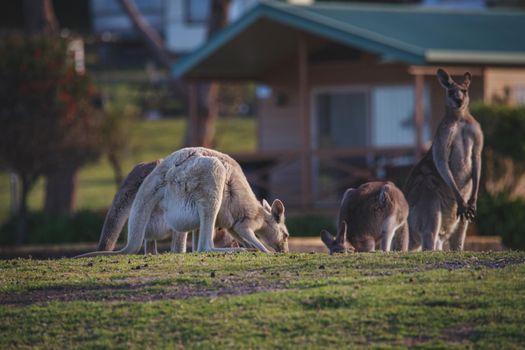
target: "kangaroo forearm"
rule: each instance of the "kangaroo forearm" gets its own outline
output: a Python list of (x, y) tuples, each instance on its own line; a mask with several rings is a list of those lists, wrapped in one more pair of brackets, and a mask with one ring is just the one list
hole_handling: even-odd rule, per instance
[(480, 164), (476, 161), (473, 165), (472, 174), (472, 185), (473, 185), (471, 194), (470, 199), (476, 200), (478, 195), (479, 185), (480, 181), (481, 169)]
[(442, 163), (436, 162), (436, 167), (438, 171), (438, 172), (444, 181), (447, 185), (452, 191), (456, 200), (457, 201), (464, 200), (462, 196), (454, 179), (450, 169), (447, 165)]

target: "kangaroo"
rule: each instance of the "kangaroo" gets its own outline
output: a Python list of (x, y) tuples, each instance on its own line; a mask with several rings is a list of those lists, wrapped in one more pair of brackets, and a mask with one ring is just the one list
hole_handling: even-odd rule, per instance
[[(132, 203), (136, 195), (139, 188), (144, 180), (163, 159), (137, 164), (126, 177), (116, 194), (113, 200), (111, 207), (106, 216), (97, 249), (99, 251), (112, 251), (124, 225), (128, 218)], [(146, 230), (144, 244), (144, 253), (157, 254), (157, 239), (163, 239), (172, 236), (172, 241), (170, 249), (171, 252), (180, 253), (186, 252), (187, 233), (179, 233), (174, 231), (165, 223), (162, 210), (158, 206), (153, 212)], [(235, 246), (235, 242), (231, 236), (225, 230), (216, 233), (214, 244), (221, 247)]]
[(480, 125), (469, 112), (469, 100), (468, 89), (471, 82), (471, 73), (465, 73), (463, 83), (459, 84), (453, 81), (449, 74), (442, 69), (438, 69), (437, 78), (446, 92), (446, 112), (437, 129), (431, 148), (422, 159), (412, 170), (405, 185), (405, 192), (409, 205), (410, 250), (442, 250), (444, 242), (448, 241), (451, 250), (463, 250), (468, 223), (475, 218), (481, 166), (481, 155), (483, 144), (483, 135)]
[(242, 251), (244, 248), (215, 248), (213, 242), (213, 234), (216, 227), (224, 228), (236, 239), (246, 246), (253, 247), (264, 252), (269, 252), (268, 248), (258, 239), (260, 238), (272, 249), (279, 252), (288, 251), (288, 240), (289, 234), (286, 227), (284, 214), (285, 210), (283, 203), (277, 199), (270, 206), (264, 199), (262, 203), (257, 201), (239, 164), (229, 156), (220, 152), (200, 147), (183, 148), (173, 153), (156, 166), (144, 180), (137, 193), (131, 207), (128, 224), (128, 241), (125, 247), (118, 251), (91, 252), (81, 257), (103, 255), (136, 253), (140, 248), (153, 212), (158, 206), (162, 211), (164, 219), (170, 229), (176, 232), (185, 233), (189, 231), (199, 231), (197, 246), (198, 252), (213, 252)]
[(408, 213), (408, 205), (402, 192), (391, 182), (367, 182), (356, 189), (352, 188), (346, 190), (341, 201), (338, 219), (338, 232), (335, 238), (326, 230), (321, 230), (321, 239), (329, 250), (330, 254), (350, 251), (367, 252), (375, 250), (376, 242), (380, 241), (381, 249), (386, 252), (391, 251), (394, 235), (396, 239), (396, 248), (404, 251), (408, 249), (409, 234), (407, 221)]
[[(99, 251), (109, 251), (113, 250), (116, 242), (125, 223), (128, 218), (131, 207), (139, 188), (144, 180), (162, 160), (162, 159), (145, 163), (140, 163), (136, 165), (124, 180), (113, 200), (111, 207), (106, 216), (97, 249)], [(156, 207), (149, 221), (145, 236), (144, 245), (144, 250), (145, 254), (150, 253), (157, 254), (157, 239), (163, 239), (172, 236), (171, 252), (185, 252), (186, 248), (186, 234), (182, 234), (177, 233), (167, 226), (163, 219), (163, 214), (160, 208)]]

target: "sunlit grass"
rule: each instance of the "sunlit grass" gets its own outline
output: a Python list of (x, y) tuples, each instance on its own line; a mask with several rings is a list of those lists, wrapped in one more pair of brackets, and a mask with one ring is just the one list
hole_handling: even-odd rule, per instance
[[(157, 121), (142, 121), (138, 123), (133, 133), (129, 153), (123, 163), (123, 168), (125, 173), (129, 172), (136, 163), (149, 161), (165, 157), (181, 147), (184, 143), (186, 119), (165, 119)], [(78, 178), (77, 209), (91, 209), (96, 210), (106, 208), (110, 205), (116, 189), (113, 172), (106, 158), (102, 157), (97, 163), (85, 166), (79, 173)], [(256, 121), (251, 118), (222, 118), (217, 121), (216, 144), (217, 149), (228, 153), (255, 151), (257, 145), (256, 132)], [(9, 214), (10, 198), (9, 176), (5, 173), (0, 173), (0, 222), (4, 221)], [(39, 210), (43, 207), (44, 191), (44, 180), (40, 179), (30, 194), (29, 199), (29, 210)]]
[(37, 261), (22, 259), (0, 262), (0, 348), (124, 348), (128, 349), (187, 348), (207, 349), (222, 348), (240, 349), (367, 348), (395, 349), (404, 348), (521, 349), (525, 343), (525, 253), (512, 251), (487, 253), (453, 252), (413, 253), (367, 253), (330, 256), (326, 254), (166, 254), (145, 257), (140, 255), (115, 257)]

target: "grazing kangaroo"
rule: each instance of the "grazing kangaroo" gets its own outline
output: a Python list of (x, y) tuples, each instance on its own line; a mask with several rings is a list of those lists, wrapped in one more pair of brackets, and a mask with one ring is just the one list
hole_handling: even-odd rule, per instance
[[(162, 159), (146, 163), (140, 163), (136, 165), (124, 180), (113, 200), (111, 207), (106, 216), (97, 249), (99, 251), (109, 251), (113, 250), (116, 242), (129, 215), (132, 204), (139, 189), (144, 180), (162, 160)], [(153, 211), (152, 216), (149, 221), (146, 230), (144, 244), (144, 249), (145, 253), (157, 254), (157, 240), (166, 238), (170, 236), (172, 237), (171, 251), (183, 253), (186, 249), (186, 239), (187, 234), (177, 233), (168, 226), (163, 219), (163, 211), (157, 206)]]
[(483, 144), (483, 135), (480, 125), (469, 112), (469, 102), (468, 89), (471, 82), (471, 73), (465, 73), (463, 83), (459, 84), (453, 81), (449, 74), (442, 69), (438, 69), (437, 76), (440, 83), (446, 91), (446, 113), (438, 127), (431, 148), (420, 162), (412, 169), (405, 186), (405, 192), (410, 208), (409, 218), (410, 236), (410, 250), (423, 248), (425, 250), (442, 250), (444, 242), (449, 240), (451, 250), (463, 250), (465, 237), (468, 224), (475, 216), (481, 166), (481, 155)]
[(95, 252), (82, 255), (81, 257), (103, 255), (136, 253), (140, 249), (153, 212), (157, 207), (162, 210), (164, 219), (170, 229), (176, 232), (185, 233), (199, 230), (197, 252), (208, 252), (241, 251), (243, 248), (214, 248), (213, 235), (216, 227), (224, 228), (244, 245), (258, 249), (264, 252), (270, 252), (259, 238), (275, 251), (288, 251), (288, 232), (285, 225), (284, 204), (276, 198), (271, 207), (265, 200), (261, 203), (257, 201), (238, 163), (228, 155), (209, 149), (197, 147), (182, 149), (173, 153), (153, 169), (140, 186), (131, 207), (128, 225), (128, 241), (125, 247), (118, 251), (106, 252)]
[[(163, 159), (150, 162), (137, 164), (131, 171), (124, 180), (113, 200), (111, 207), (106, 216), (97, 250), (100, 251), (109, 251), (113, 250), (124, 225), (128, 218), (131, 207), (139, 188), (144, 180)], [(187, 233), (178, 233), (171, 229), (164, 220), (163, 211), (158, 206), (154, 209), (146, 230), (144, 244), (144, 253), (157, 254), (157, 240), (172, 237), (172, 241), (170, 249), (171, 252), (182, 253), (186, 252)], [(231, 236), (223, 230), (215, 234), (214, 240), (215, 246), (222, 247), (235, 246), (235, 242)]]
[(353, 251), (366, 252), (375, 250), (376, 242), (380, 241), (382, 251), (391, 251), (392, 243), (395, 235), (397, 245), (396, 248), (404, 251), (408, 250), (408, 243), (409, 235), (407, 222), (408, 212), (408, 205), (402, 192), (391, 182), (371, 182), (360, 185), (357, 189), (350, 188), (344, 193), (339, 212), (338, 221), (338, 232), (335, 238), (326, 230), (321, 231), (321, 239), (331, 253)]

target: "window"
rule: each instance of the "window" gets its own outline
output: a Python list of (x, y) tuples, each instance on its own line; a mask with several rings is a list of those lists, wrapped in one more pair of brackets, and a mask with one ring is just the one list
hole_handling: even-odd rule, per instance
[(210, 0), (186, 0), (184, 3), (184, 9), (185, 19), (186, 23), (193, 24), (202, 24), (207, 22), (210, 15)]
[(342, 148), (356, 146), (364, 146), (368, 144), (367, 101), (367, 92), (362, 90), (357, 90), (353, 91), (339, 91), (325, 92), (318, 94), (316, 98), (317, 133), (314, 137), (318, 148), (331, 148), (329, 147)]
[(514, 92), (515, 97), (515, 101), (518, 106), (525, 106), (525, 85), (523, 85), (515, 87)]
[[(414, 115), (415, 93), (413, 86), (409, 85), (399, 85), (397, 86), (381, 86), (373, 88), (371, 93), (372, 111), (372, 144), (375, 146), (385, 147), (398, 146), (409, 146), (415, 144)], [(424, 98), (425, 117), (426, 117), (423, 129), (423, 142), (427, 142), (430, 140), (429, 117), (429, 102), (428, 89), (425, 89)]]

